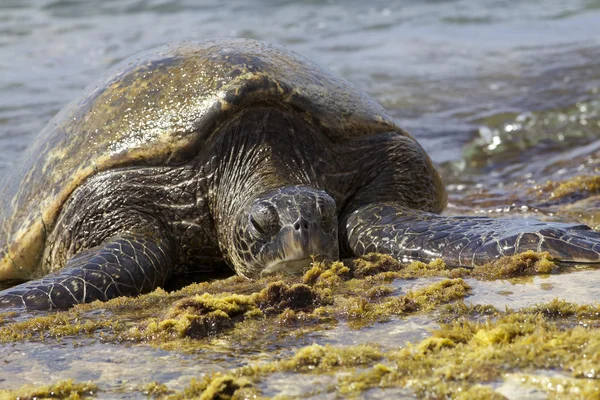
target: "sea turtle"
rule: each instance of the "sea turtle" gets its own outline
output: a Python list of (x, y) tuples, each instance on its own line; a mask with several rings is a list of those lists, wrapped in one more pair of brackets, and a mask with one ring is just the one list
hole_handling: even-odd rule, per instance
[(524, 220), (502, 220), (480, 217), (448, 217), (437, 214), (446, 206), (446, 195), (440, 176), (422, 147), (386, 113), (380, 105), (346, 81), (285, 48), (251, 40), (225, 39), (166, 46), (128, 59), (56, 116), (45, 128), (16, 165), (7, 172), (1, 187), (0, 281), (34, 279), (0, 292), (0, 307), (23, 307), (39, 309), (67, 308), (75, 304), (149, 292), (182, 271), (214, 268), (225, 260), (239, 274), (252, 278), (279, 271), (296, 272), (308, 266), (313, 255), (335, 259), (341, 254), (356, 256), (371, 252), (386, 252), (403, 261), (444, 258), (448, 264), (470, 266), (529, 249), (546, 251), (565, 261), (600, 262), (600, 234), (585, 226)]

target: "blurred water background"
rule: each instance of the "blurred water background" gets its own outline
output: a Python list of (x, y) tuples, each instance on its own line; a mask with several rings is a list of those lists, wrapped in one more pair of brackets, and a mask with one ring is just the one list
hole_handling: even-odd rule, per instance
[[(600, 0), (577, 0), (471, 1), (467, 0), (343, 1), (332, 0), (290, 1), (256, 0), (213, 1), (171, 0), (107, 0), (100, 2), (73, 0), (1, 0), (0, 5), (0, 170), (10, 167), (47, 121), (85, 86), (99, 78), (111, 65), (137, 52), (170, 42), (217, 37), (248, 37), (282, 44), (325, 65), (377, 99), (418, 139), (441, 168), (450, 190), (450, 213), (478, 210), (485, 212), (516, 210), (520, 213), (541, 209), (524, 193), (549, 180), (560, 180), (576, 175), (597, 175), (599, 171)], [(587, 216), (587, 221), (598, 224), (597, 216)]]
[[(0, 0), (0, 174), (18, 160), (22, 152), (52, 116), (78, 94), (83, 87), (99, 78), (110, 66), (135, 53), (170, 42), (218, 37), (247, 37), (282, 44), (326, 66), (378, 100), (422, 143), (442, 171), (450, 193), (449, 213), (484, 213), (508, 216), (532, 215), (539, 218), (583, 221), (596, 227), (600, 225), (600, 197), (578, 192), (564, 202), (552, 200), (550, 193), (538, 191), (547, 184), (579, 176), (600, 176), (600, 0), (446, 0), (363, 1), (355, 0), (234, 0), (230, 1), (154, 0)], [(118, 354), (102, 343), (81, 353), (68, 342), (57, 348), (36, 343), (4, 348), (4, 377), (0, 376), (0, 386), (16, 387), (25, 382), (41, 382), (61, 378), (123, 380), (130, 373), (183, 386), (198, 370), (179, 371), (199, 360), (142, 348), (119, 348)], [(597, 291), (581, 291), (582, 282), (572, 278), (572, 286), (557, 276), (557, 291), (547, 295), (565, 297), (577, 293), (590, 301), (598, 297)], [(378, 327), (379, 333), (407, 329), (417, 339), (426, 334), (427, 320), (411, 331), (401, 320)], [(345, 330), (340, 333), (341, 343), (354, 342)], [(202, 363), (222, 363), (218, 354)], [(530, 294), (537, 281), (522, 291)], [(506, 293), (498, 288), (484, 293)], [(521, 304), (514, 294), (510, 304)], [(362, 341), (374, 337), (361, 333)], [(398, 344), (412, 338), (401, 336)], [(31, 360), (35, 358), (37, 367), (32, 369)]]

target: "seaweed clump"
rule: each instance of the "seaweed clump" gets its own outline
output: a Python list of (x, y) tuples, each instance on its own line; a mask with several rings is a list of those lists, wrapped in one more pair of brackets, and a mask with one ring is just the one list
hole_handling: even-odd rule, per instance
[(274, 317), (284, 314), (284, 318), (290, 319), (295, 317), (295, 312), (303, 312), (310, 313), (314, 308), (330, 304), (332, 301), (327, 291), (318, 291), (304, 284), (289, 284), (282, 281), (276, 281), (270, 283), (261, 291), (250, 294), (242, 294), (230, 293), (212, 294), (206, 293), (188, 296), (174, 302), (164, 313), (163, 317), (149, 319), (131, 328), (120, 337), (130, 340), (142, 340), (163, 343), (179, 339), (200, 339), (216, 335), (231, 330), (242, 323)]
[[(165, 319), (153, 319), (148, 322), (143, 332), (139, 332), (149, 338), (180, 338), (184, 337), (197, 338), (203, 338), (234, 326), (233, 318), (242, 317), (246, 314), (251, 314), (256, 309), (249, 296), (231, 294), (224, 296), (218, 296), (206, 294), (187, 297), (177, 301), (168, 310)], [(136, 331), (129, 331), (130, 336)]]
[[(455, 398), (459, 399), (482, 398), (499, 399), (504, 397), (494, 389), (502, 381), (519, 374), (521, 386), (536, 386), (552, 395), (562, 395), (568, 398), (597, 398), (600, 391), (600, 372), (597, 367), (600, 363), (600, 306), (583, 306), (557, 300), (518, 311), (487, 311), (489, 317), (475, 322), (471, 317), (481, 312), (481, 307), (462, 306), (453, 322), (443, 324), (428, 338), (400, 349), (385, 350), (373, 345), (339, 346), (323, 346), (315, 344), (300, 349), (287, 359), (247, 366), (232, 370), (216, 377), (228, 376), (230, 380), (239, 379), (257, 391), (261, 380), (274, 373), (285, 373), (289, 379), (307, 381), (311, 375), (331, 374), (335, 379), (335, 384), (323, 388), (318, 394), (336, 392), (342, 396), (354, 395), (373, 388), (409, 388), (420, 398)], [(542, 377), (526, 371), (563, 371), (564, 377)], [(294, 374), (304, 374), (302, 379), (294, 378)]]
[(546, 202), (562, 201), (567, 200), (571, 202), (595, 194), (600, 194), (600, 176), (594, 176), (584, 175), (574, 177), (568, 180), (557, 182), (547, 181), (545, 185), (538, 188), (539, 194), (546, 194), (548, 198)]
[[(161, 346), (172, 340), (206, 338), (225, 332), (232, 332), (239, 337), (261, 331), (288, 330), (299, 329), (303, 332), (328, 328), (341, 319), (347, 320), (351, 327), (356, 329), (387, 320), (391, 317), (431, 310), (438, 306), (461, 299), (470, 293), (468, 285), (459, 278), (471, 276), (480, 279), (493, 279), (553, 272), (557, 269), (547, 254), (527, 252), (513, 257), (506, 257), (472, 271), (464, 268), (448, 268), (443, 261), (400, 263), (388, 255), (372, 253), (348, 262), (316, 263), (301, 276), (275, 276), (249, 281), (237, 276), (203, 283), (192, 284), (178, 291), (168, 293), (161, 289), (135, 298), (117, 298), (104, 303), (98, 302), (76, 306), (72, 310), (40, 316), (17, 322), (7, 319), (0, 327), (0, 343), (63, 337), (90, 336), (99, 331), (103, 340), (147, 341)], [(395, 280), (442, 276), (449, 279), (443, 284), (435, 283), (428, 295), (420, 290), (401, 295), (398, 286), (389, 285)]]
[(410, 279), (432, 277), (438, 277), (457, 278), (469, 275), (470, 270), (466, 268), (449, 268), (442, 259), (435, 259), (428, 263), (418, 261), (414, 261), (410, 263), (401, 263), (388, 254), (370, 253), (357, 258), (352, 261), (353, 271), (354, 278), (364, 278), (375, 275), (380, 274), (392, 279)]
[(21, 341), (38, 339), (43, 340), (49, 337), (57, 337), (76, 336), (83, 335), (90, 336), (96, 331), (109, 329), (113, 331), (117, 331), (121, 330), (123, 325), (120, 321), (109, 319), (102, 319), (82, 318), (83, 314), (80, 310), (74, 309), (70, 311), (54, 313), (52, 314), (39, 316), (22, 321), (5, 323), (4, 326), (0, 325), (0, 344)]
[(553, 273), (558, 271), (558, 266), (554, 263), (552, 258), (548, 252), (538, 253), (530, 250), (525, 252), (511, 256), (506, 256), (480, 266), (475, 267), (470, 276), (482, 280), (494, 280), (520, 277), (532, 275), (548, 274)]
[(278, 363), (276, 369), (280, 371), (309, 372), (330, 372), (338, 368), (344, 368), (369, 365), (383, 358), (383, 353), (375, 347), (367, 345), (360, 345), (352, 347), (336, 347), (327, 345), (323, 346), (316, 344), (299, 349), (289, 360), (284, 360)]
[(230, 374), (224, 374), (219, 372), (206, 376), (200, 380), (193, 379), (188, 387), (181, 392), (167, 397), (170, 400), (180, 400), (194, 398), (194, 399), (205, 400), (217, 399), (222, 400), (256, 398), (258, 392), (249, 378), (234, 376)]
[[(548, 255), (529, 252), (474, 269), (450, 269), (442, 262), (402, 264), (385, 255), (370, 254), (350, 262), (316, 263), (301, 276), (284, 277), (276, 276), (250, 281), (234, 277), (207, 283), (192, 284), (179, 291), (168, 293), (160, 289), (137, 298), (122, 298), (79, 306), (69, 311), (36, 317), (26, 321), (12, 321), (9, 314), (0, 328), (0, 341), (45, 340), (51, 338), (97, 334), (103, 340), (147, 343), (167, 349), (197, 352), (211, 346), (225, 346), (229, 352), (270, 351), (276, 342), (278, 348), (298, 345), (297, 338), (308, 332), (322, 331), (342, 322), (353, 330), (395, 318), (435, 311), (441, 327), (419, 342), (401, 348), (387, 349), (367, 344), (355, 346), (335, 346), (316, 344), (300, 348), (277, 361), (266, 362), (211, 374), (192, 382), (186, 390), (175, 394), (163, 385), (155, 383), (139, 390), (156, 397), (172, 395), (173, 399), (188, 398), (231, 398), (261, 396), (262, 379), (277, 373), (294, 380), (294, 375), (329, 374), (336, 383), (313, 391), (335, 391), (341, 396), (351, 395), (375, 388), (404, 388), (424, 398), (497, 398), (494, 387), (509, 374), (549, 369), (563, 371), (568, 375), (569, 392), (592, 393), (600, 377), (596, 366), (600, 364), (600, 307), (579, 305), (558, 300), (518, 311), (499, 311), (490, 306), (468, 306), (461, 301), (472, 292), (462, 277), (494, 279), (552, 272), (557, 270)], [(394, 280), (427, 277), (426, 285), (406, 292)]]
[[(208, 282), (192, 284), (178, 291), (168, 293), (161, 289), (135, 298), (117, 298), (104, 303), (96, 302), (77, 306), (68, 311), (34, 317), (24, 321), (12, 321), (9, 314), (0, 324), (0, 343), (100, 334), (103, 340), (145, 342), (157, 345), (183, 349), (181, 339), (189, 340), (185, 346), (189, 350), (202, 344), (189, 341), (213, 337), (227, 332), (235, 340), (245, 338), (249, 340), (261, 333), (275, 333), (277, 337), (293, 332), (297, 335), (330, 328), (341, 320), (347, 321), (351, 328), (357, 329), (388, 320), (393, 317), (428, 311), (470, 295), (470, 287), (459, 278), (472, 276), (478, 279), (495, 279), (553, 272), (558, 269), (546, 253), (527, 252), (513, 257), (506, 257), (474, 270), (463, 268), (448, 268), (443, 261), (400, 263), (388, 255), (371, 253), (351, 261), (326, 263), (317, 262), (301, 276), (270, 276), (252, 282), (237, 276)], [(444, 283), (437, 282), (430, 285), (428, 294), (421, 289), (402, 294), (400, 286), (391, 283), (401, 279), (429, 278), (446, 277)]]
[[(414, 345), (385, 354), (388, 363), (385, 369), (377, 365), (360, 374), (343, 378), (340, 390), (350, 392), (360, 387), (386, 386), (411, 386), (419, 397), (456, 398), (467, 389), (483, 383), (495, 383), (508, 373), (527, 370), (561, 370), (571, 375), (568, 384), (596, 397), (600, 391), (600, 372), (597, 367), (600, 363), (600, 333), (598, 329), (600, 322), (600, 306), (581, 306), (556, 300), (549, 303), (517, 311), (498, 312), (482, 321), (473, 321), (466, 315), (440, 327), (428, 338)], [(579, 319), (575, 322), (571, 320), (575, 316)]]
[(147, 384), (140, 388), (140, 391), (145, 395), (151, 397), (161, 397), (166, 395), (171, 392), (166, 385), (154, 381)]
[(95, 396), (99, 389), (95, 384), (90, 382), (84, 383), (77, 383), (70, 379), (61, 381), (51, 385), (43, 386), (35, 386), (27, 385), (15, 390), (0, 390), (0, 398), (5, 399), (33, 400), (38, 399), (54, 399), (77, 400), (88, 397)]

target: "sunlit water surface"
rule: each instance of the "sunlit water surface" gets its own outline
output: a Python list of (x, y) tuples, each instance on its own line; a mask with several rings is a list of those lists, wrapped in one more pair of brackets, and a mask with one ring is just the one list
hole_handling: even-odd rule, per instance
[[(336, 72), (381, 102), (424, 146), (443, 173), (450, 195), (449, 214), (479, 213), (508, 217), (532, 216), (545, 219), (579, 221), (600, 226), (600, 200), (598, 195), (575, 196), (557, 204), (540, 199), (537, 189), (548, 181), (558, 181), (581, 175), (598, 176), (600, 169), (600, 0), (559, 1), (318, 1), (182, 1), (106, 0), (102, 2), (43, 0), (3, 0), (0, 4), (0, 174), (18, 160), (23, 151), (49, 119), (89, 83), (99, 78), (110, 66), (132, 54), (165, 43), (214, 37), (248, 37), (286, 45)], [(16, 388), (25, 383), (45, 383), (65, 378), (96, 381), (105, 388), (121, 388), (123, 398), (144, 397), (140, 392), (128, 392), (126, 388), (156, 380), (179, 390), (193, 377), (260, 359), (276, 358), (278, 354), (223, 354), (216, 351), (205, 354), (185, 355), (137, 346), (126, 347), (98, 342), (76, 343), (66, 340), (59, 343), (30, 343), (0, 346), (0, 388)], [(475, 287), (471, 302), (518, 308), (556, 297), (587, 304), (600, 299), (600, 280), (593, 270), (562, 276), (536, 278), (526, 284), (468, 282)], [(342, 324), (333, 330), (297, 341), (295, 347), (312, 343), (351, 344), (376, 341), (389, 348), (424, 338), (435, 324), (433, 317), (419, 316), (378, 325), (356, 332)], [(309, 391), (308, 386), (290, 387), (285, 375), (273, 375), (265, 384), (264, 393), (298, 395)], [(383, 393), (372, 391), (368, 395), (386, 397)], [(420, 283), (397, 283), (402, 288)]]

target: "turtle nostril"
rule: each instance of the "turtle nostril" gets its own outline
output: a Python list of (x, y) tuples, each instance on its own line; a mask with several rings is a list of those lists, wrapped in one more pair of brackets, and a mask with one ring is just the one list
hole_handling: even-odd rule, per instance
[(293, 228), (297, 231), (302, 231), (300, 230), (307, 231), (308, 231), (309, 225), (307, 221), (302, 218), (300, 218), (293, 224)]

